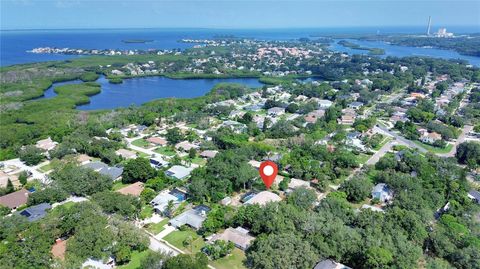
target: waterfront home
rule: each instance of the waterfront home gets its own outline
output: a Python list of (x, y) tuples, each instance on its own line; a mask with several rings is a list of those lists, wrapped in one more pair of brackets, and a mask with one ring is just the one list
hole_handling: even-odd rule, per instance
[(211, 243), (216, 242), (214, 241), (221, 240), (231, 242), (238, 248), (244, 251), (249, 248), (251, 244), (255, 239), (255, 237), (254, 237), (249, 234), (249, 230), (239, 227), (235, 228), (229, 227), (224, 232), (217, 234), (213, 235), (209, 241)]
[(201, 228), (203, 223), (205, 220), (210, 209), (208, 206), (203, 205), (199, 205), (194, 208), (191, 209), (186, 211), (174, 218), (169, 221), (169, 224), (177, 228), (178, 228), (184, 225), (187, 225), (197, 230)]
[(166, 171), (165, 172), (166, 175), (173, 178), (180, 180), (185, 178), (189, 176), (191, 172), (195, 168), (188, 168), (183, 166), (177, 165), (175, 165)]

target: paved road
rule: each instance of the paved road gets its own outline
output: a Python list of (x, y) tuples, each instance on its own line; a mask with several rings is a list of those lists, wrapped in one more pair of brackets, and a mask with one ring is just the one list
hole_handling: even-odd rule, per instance
[(468, 133), (473, 130), (473, 126), (467, 125), (465, 125), (462, 130), (462, 132), (457, 139), (454, 144), (451, 151), (448, 153), (436, 154), (437, 156), (442, 157), (453, 157), (455, 156), (458, 145), (464, 142)]
[(393, 137), (400, 143), (405, 145), (409, 147), (418, 149), (420, 152), (425, 153), (428, 151), (424, 148), (418, 145), (412, 141), (407, 139), (400, 135), (387, 129), (387, 128), (380, 126), (373, 127), (379, 130), (383, 133)]
[(377, 163), (381, 157), (383, 157), (395, 144), (399, 144), (395, 141), (390, 141), (384, 145), (374, 154), (369, 158), (365, 164), (368, 165), (373, 165)]

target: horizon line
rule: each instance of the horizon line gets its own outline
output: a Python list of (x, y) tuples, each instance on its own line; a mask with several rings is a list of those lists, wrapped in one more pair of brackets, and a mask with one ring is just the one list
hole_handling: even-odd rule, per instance
[[(299, 29), (311, 30), (318, 29), (350, 28), (388, 28), (411, 27), (424, 27), (424, 25), (387, 25), (383, 26), (375, 25), (353, 25), (351, 26), (296, 26), (290, 27), (286, 26), (272, 27), (192, 27), (124, 27), (84, 27), (76, 28), (78, 27), (66, 28), (18, 28), (0, 29), (0, 31), (52, 31), (71, 30), (75, 31), (80, 30), (178, 30), (182, 29), (195, 30), (276, 30)], [(480, 32), (480, 25), (447, 25), (443, 26), (439, 26), (440, 28), (445, 27), (479, 27), (478, 31)]]

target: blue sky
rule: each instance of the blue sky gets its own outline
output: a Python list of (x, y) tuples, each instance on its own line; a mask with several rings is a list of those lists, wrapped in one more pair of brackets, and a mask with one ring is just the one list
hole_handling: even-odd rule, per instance
[(174, 0), (140, 0), (136, 1), (94, 0), (1, 0), (1, 29), (52, 29), (75, 28), (210, 28), (301, 28), (367, 26), (412, 26), (425, 25), (429, 15), (433, 17), (434, 26), (475, 25), (480, 26), (480, 0), (458, 1), (430, 0), (417, 1), (411, 0), (312, 0), (308, 1), (274, 0), (226, 0), (220, 1), (196, 0), (192, 1)]

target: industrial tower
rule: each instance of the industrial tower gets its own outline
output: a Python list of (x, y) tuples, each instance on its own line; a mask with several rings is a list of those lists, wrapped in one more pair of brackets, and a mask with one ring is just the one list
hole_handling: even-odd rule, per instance
[(428, 24), (427, 31), (427, 36), (430, 36), (431, 22), (431, 16), (429, 16)]

